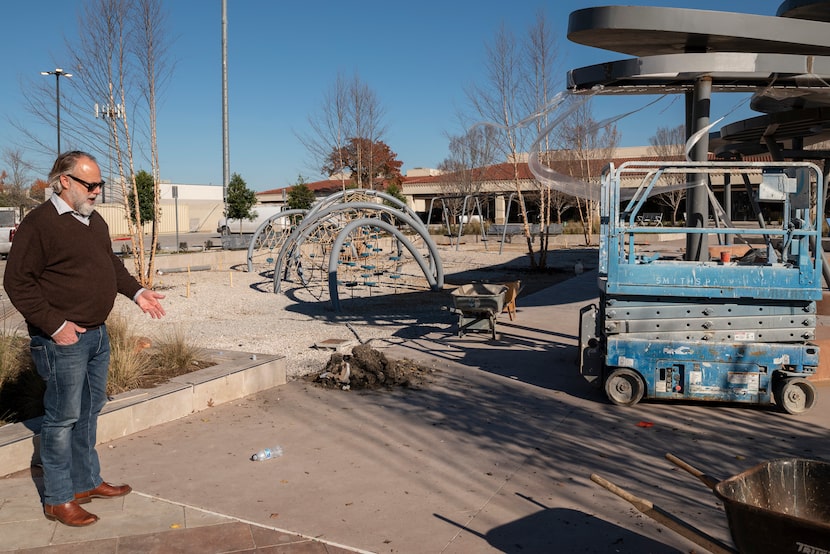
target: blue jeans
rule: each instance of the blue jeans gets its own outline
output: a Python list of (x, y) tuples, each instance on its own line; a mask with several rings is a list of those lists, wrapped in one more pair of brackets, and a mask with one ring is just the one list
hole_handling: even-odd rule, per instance
[(44, 399), (45, 413), (40, 432), (40, 456), (43, 468), (45, 504), (56, 505), (74, 500), (74, 494), (95, 488), (102, 483), (99, 460), (95, 449), (98, 416), (106, 402), (106, 389), (110, 352), (110, 347), (106, 327), (102, 326), (78, 334), (79, 341), (72, 345), (58, 345), (49, 337), (32, 334), (30, 346), (31, 354), (37, 371), (46, 384)]

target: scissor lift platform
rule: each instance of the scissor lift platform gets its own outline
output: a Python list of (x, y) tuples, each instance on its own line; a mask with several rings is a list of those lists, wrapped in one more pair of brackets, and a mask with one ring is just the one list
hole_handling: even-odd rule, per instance
[[(590, 381), (602, 384), (609, 399), (616, 404), (632, 405), (644, 398), (742, 402), (754, 404), (774, 403), (788, 413), (800, 413), (812, 407), (816, 397), (815, 387), (806, 378), (817, 370), (819, 350), (815, 344), (816, 302), (822, 298), (821, 245), (821, 220), (823, 192), (822, 172), (814, 165), (806, 162), (687, 162), (683, 163), (629, 162), (618, 167), (608, 166), (602, 182), (600, 257), (599, 264), (599, 303), (583, 308), (580, 326), (580, 372)], [(658, 193), (666, 182), (678, 182), (677, 175), (702, 174), (708, 183), (740, 175), (748, 185), (752, 203), (769, 202), (779, 203), (783, 214), (780, 227), (736, 228), (716, 206), (714, 224), (707, 227), (656, 227), (643, 225), (638, 213), (650, 195)], [(644, 250), (649, 234), (677, 233), (678, 239), (690, 233), (701, 233), (708, 244), (738, 238), (754, 246), (745, 256), (699, 260), (663, 259)], [(630, 200), (621, 201), (620, 182), (634, 178), (640, 183)]]

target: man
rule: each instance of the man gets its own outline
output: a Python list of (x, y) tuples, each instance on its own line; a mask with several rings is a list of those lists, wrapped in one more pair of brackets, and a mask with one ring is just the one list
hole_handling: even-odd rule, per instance
[(93, 207), (103, 184), (99, 167), (94, 157), (86, 152), (72, 151), (58, 156), (48, 177), (54, 195), (24, 217), (15, 235), (4, 274), (4, 286), (13, 305), (25, 318), (31, 339), (30, 350), (37, 371), (46, 384), (44, 399), (45, 413), (40, 432), (40, 454), (43, 470), (44, 494), (44, 512), (47, 518), (72, 526), (90, 525), (99, 519), (79, 505), (95, 498), (112, 498), (128, 494), (132, 489), (127, 485), (114, 486), (103, 481), (95, 445), (98, 415), (105, 404), (110, 350), (105, 324), (118, 292), (132, 298), (143, 311), (156, 320), (165, 314), (159, 300), (165, 296), (143, 288), (113, 253), (107, 224)]

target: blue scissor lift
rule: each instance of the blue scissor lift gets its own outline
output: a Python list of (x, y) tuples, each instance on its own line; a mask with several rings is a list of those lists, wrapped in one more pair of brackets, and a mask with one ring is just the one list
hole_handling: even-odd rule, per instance
[[(823, 173), (811, 162), (627, 162), (616, 168), (612, 164), (603, 172), (599, 261), (599, 302), (582, 308), (580, 322), (580, 371), (587, 380), (602, 385), (612, 403), (631, 406), (644, 398), (774, 404), (790, 414), (808, 411), (817, 398), (814, 385), (804, 378), (817, 371), (820, 349), (815, 345), (816, 301), (822, 298), (821, 215), (823, 211)], [(762, 223), (750, 229), (735, 227), (715, 203), (716, 220), (705, 227), (646, 227), (638, 217), (646, 199), (676, 182), (723, 183), (737, 176), (745, 180), (753, 207), (772, 202), (782, 210), (782, 221), (773, 228)], [(662, 257), (653, 251), (655, 235), (703, 233), (703, 244), (726, 244), (735, 236), (753, 246), (747, 255), (729, 260), (719, 258), (691, 261), (676, 257)], [(622, 182), (639, 184), (623, 188)]]

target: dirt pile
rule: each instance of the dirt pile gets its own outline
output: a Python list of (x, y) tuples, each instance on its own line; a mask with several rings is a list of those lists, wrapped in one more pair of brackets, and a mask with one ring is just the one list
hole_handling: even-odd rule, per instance
[(351, 354), (332, 354), (324, 369), (320, 372), (305, 377), (310, 381), (325, 388), (348, 390), (372, 390), (395, 387), (422, 388), (432, 382), (436, 370), (421, 366), (407, 359), (397, 360), (390, 360), (382, 353), (366, 344), (353, 347)]

